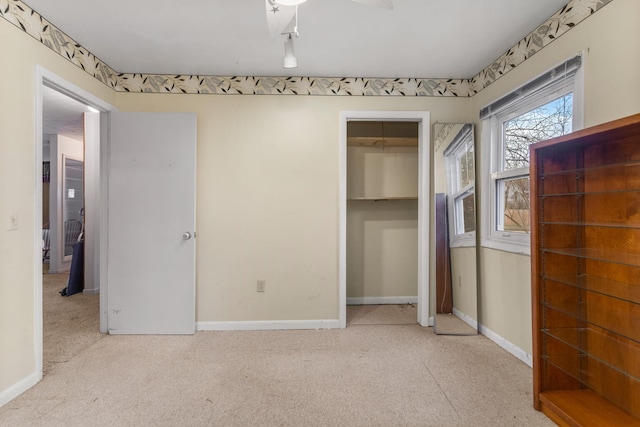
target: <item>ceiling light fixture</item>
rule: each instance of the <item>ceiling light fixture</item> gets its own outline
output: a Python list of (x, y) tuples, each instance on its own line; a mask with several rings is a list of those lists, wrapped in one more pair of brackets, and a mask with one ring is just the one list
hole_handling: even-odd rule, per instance
[(296, 6), (305, 2), (307, 0), (274, 0), (274, 3), (277, 3), (286, 6)]
[(297, 68), (298, 64), (297, 63), (297, 59), (294, 54), (293, 42), (292, 33), (289, 33), (286, 41), (285, 42), (285, 54), (283, 64), (284, 69)]
[[(283, 32), (282, 34), (287, 36), (285, 43), (285, 54), (283, 62), (283, 67), (286, 69), (297, 68), (298, 66), (297, 59), (294, 53), (293, 39), (293, 35), (299, 38), (298, 23), (298, 4), (299, 4), (307, 0), (285, 0), (293, 6), (295, 6), (295, 13), (293, 22), (294, 24), (293, 31)], [(284, 5), (287, 2), (282, 2)], [(276, 2), (281, 3), (280, 1), (279, 0)]]

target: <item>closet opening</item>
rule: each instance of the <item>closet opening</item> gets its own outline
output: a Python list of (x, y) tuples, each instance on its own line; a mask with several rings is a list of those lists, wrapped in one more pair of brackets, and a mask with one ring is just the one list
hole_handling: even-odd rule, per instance
[(353, 121), (347, 122), (346, 155), (346, 318), (347, 325), (378, 324), (406, 324), (417, 323), (418, 286), (418, 263), (419, 123), (415, 121)]

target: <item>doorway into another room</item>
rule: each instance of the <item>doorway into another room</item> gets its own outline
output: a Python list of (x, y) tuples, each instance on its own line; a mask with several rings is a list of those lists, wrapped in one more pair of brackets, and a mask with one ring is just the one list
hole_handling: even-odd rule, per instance
[(99, 220), (96, 189), (99, 185), (100, 113), (93, 106), (102, 103), (86, 101), (91, 96), (43, 69), (38, 69), (36, 84), (37, 103), (36, 122), (36, 164), (41, 166), (36, 169), (39, 190), (36, 205), (41, 204), (41, 218), (37, 219), (35, 226), (36, 235), (42, 235), (42, 246), (35, 254), (42, 266), (42, 274), (35, 284), (36, 308), (42, 315), (40, 332), (42, 347), (36, 349), (44, 376), (103, 337), (100, 333), (100, 307), (99, 282), (96, 278), (99, 268), (95, 248), (99, 235)]

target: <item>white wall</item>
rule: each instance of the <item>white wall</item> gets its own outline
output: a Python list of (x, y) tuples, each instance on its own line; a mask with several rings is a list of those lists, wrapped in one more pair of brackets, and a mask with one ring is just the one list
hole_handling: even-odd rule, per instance
[(83, 142), (61, 135), (46, 135), (45, 138), (49, 140), (51, 163), (50, 192), (49, 197), (50, 209), (49, 213), (50, 223), (50, 246), (49, 273), (60, 273), (70, 270), (71, 259), (65, 259), (64, 252), (64, 227), (63, 208), (65, 197), (63, 193), (64, 187), (63, 171), (64, 167), (64, 159), (67, 157), (76, 160), (84, 161), (84, 151)]

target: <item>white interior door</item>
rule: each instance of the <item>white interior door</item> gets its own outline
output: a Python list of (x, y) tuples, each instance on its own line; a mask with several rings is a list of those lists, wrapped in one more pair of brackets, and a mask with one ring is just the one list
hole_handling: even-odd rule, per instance
[(108, 177), (108, 240), (107, 259), (108, 303), (107, 321), (109, 334), (191, 334), (195, 332), (195, 154), (196, 146), (196, 115), (192, 113), (111, 113)]

